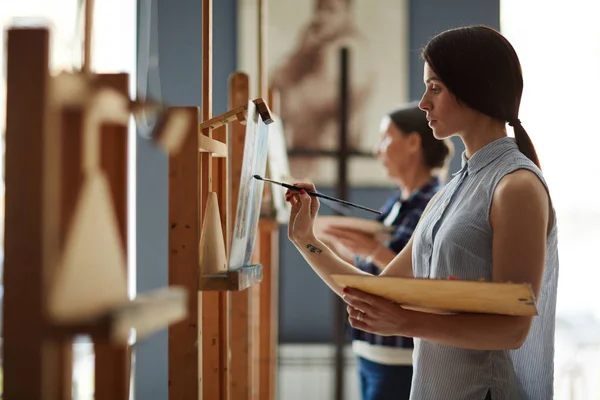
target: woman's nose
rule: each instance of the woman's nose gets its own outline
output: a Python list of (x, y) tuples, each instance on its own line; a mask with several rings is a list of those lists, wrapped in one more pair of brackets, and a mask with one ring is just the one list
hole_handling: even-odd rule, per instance
[(424, 93), (418, 105), (419, 108), (424, 111), (428, 111), (431, 109), (430, 104), (430, 103), (427, 98), (425, 93)]

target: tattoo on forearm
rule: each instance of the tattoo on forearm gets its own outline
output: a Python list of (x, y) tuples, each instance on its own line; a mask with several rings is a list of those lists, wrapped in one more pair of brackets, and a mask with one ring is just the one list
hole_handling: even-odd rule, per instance
[(315, 253), (320, 254), (322, 253), (322, 249), (316, 247), (311, 244), (307, 244), (306, 248), (308, 248), (311, 253)]

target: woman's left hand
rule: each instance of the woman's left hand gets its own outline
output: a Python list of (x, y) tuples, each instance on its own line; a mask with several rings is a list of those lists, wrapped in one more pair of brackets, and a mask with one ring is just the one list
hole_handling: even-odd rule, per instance
[(335, 228), (329, 228), (324, 230), (324, 234), (334, 239), (351, 253), (364, 258), (371, 256), (376, 253), (382, 244), (371, 236), (349, 229)]
[(349, 288), (344, 288), (344, 301), (348, 304), (347, 309), (351, 326), (358, 329), (384, 336), (406, 336), (406, 329), (408, 325), (408, 318), (411, 312), (402, 308), (401, 306), (394, 302), (381, 297), (370, 294), (357, 289)]

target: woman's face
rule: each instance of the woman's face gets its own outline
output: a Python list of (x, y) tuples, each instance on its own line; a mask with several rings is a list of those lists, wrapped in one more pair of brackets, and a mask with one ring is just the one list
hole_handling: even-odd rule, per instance
[(385, 168), (387, 173), (390, 178), (397, 178), (402, 177), (404, 172), (408, 169), (411, 164), (418, 162), (417, 158), (420, 144), (420, 137), (417, 133), (409, 134), (401, 132), (399, 128), (391, 121), (389, 117), (385, 117), (382, 121), (380, 127), (381, 134), (379, 143), (374, 149), (374, 153)]
[(459, 103), (453, 93), (449, 91), (442, 81), (437, 77), (435, 71), (425, 62), (424, 69), (424, 81), (426, 88), (422, 98), (419, 104), (419, 108), (426, 112), (426, 116), (434, 135), (438, 139), (444, 139), (459, 133), (464, 129), (465, 124), (471, 116), (469, 111), (466, 107)]

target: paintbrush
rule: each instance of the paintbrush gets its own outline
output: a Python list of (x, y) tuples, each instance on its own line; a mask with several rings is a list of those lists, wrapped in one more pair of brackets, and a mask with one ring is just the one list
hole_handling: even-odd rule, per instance
[[(356, 204), (319, 193), (306, 190), (306, 194), (316, 197), (339, 203), (347, 206), (356, 208), (371, 212), (380, 215), (383, 213), (380, 211)], [(260, 175), (254, 175), (254, 178), (260, 180), (270, 183), (276, 184), (284, 187), (291, 190), (296, 191), (300, 191), (302, 188), (297, 187), (290, 184), (284, 183), (261, 177)]]

